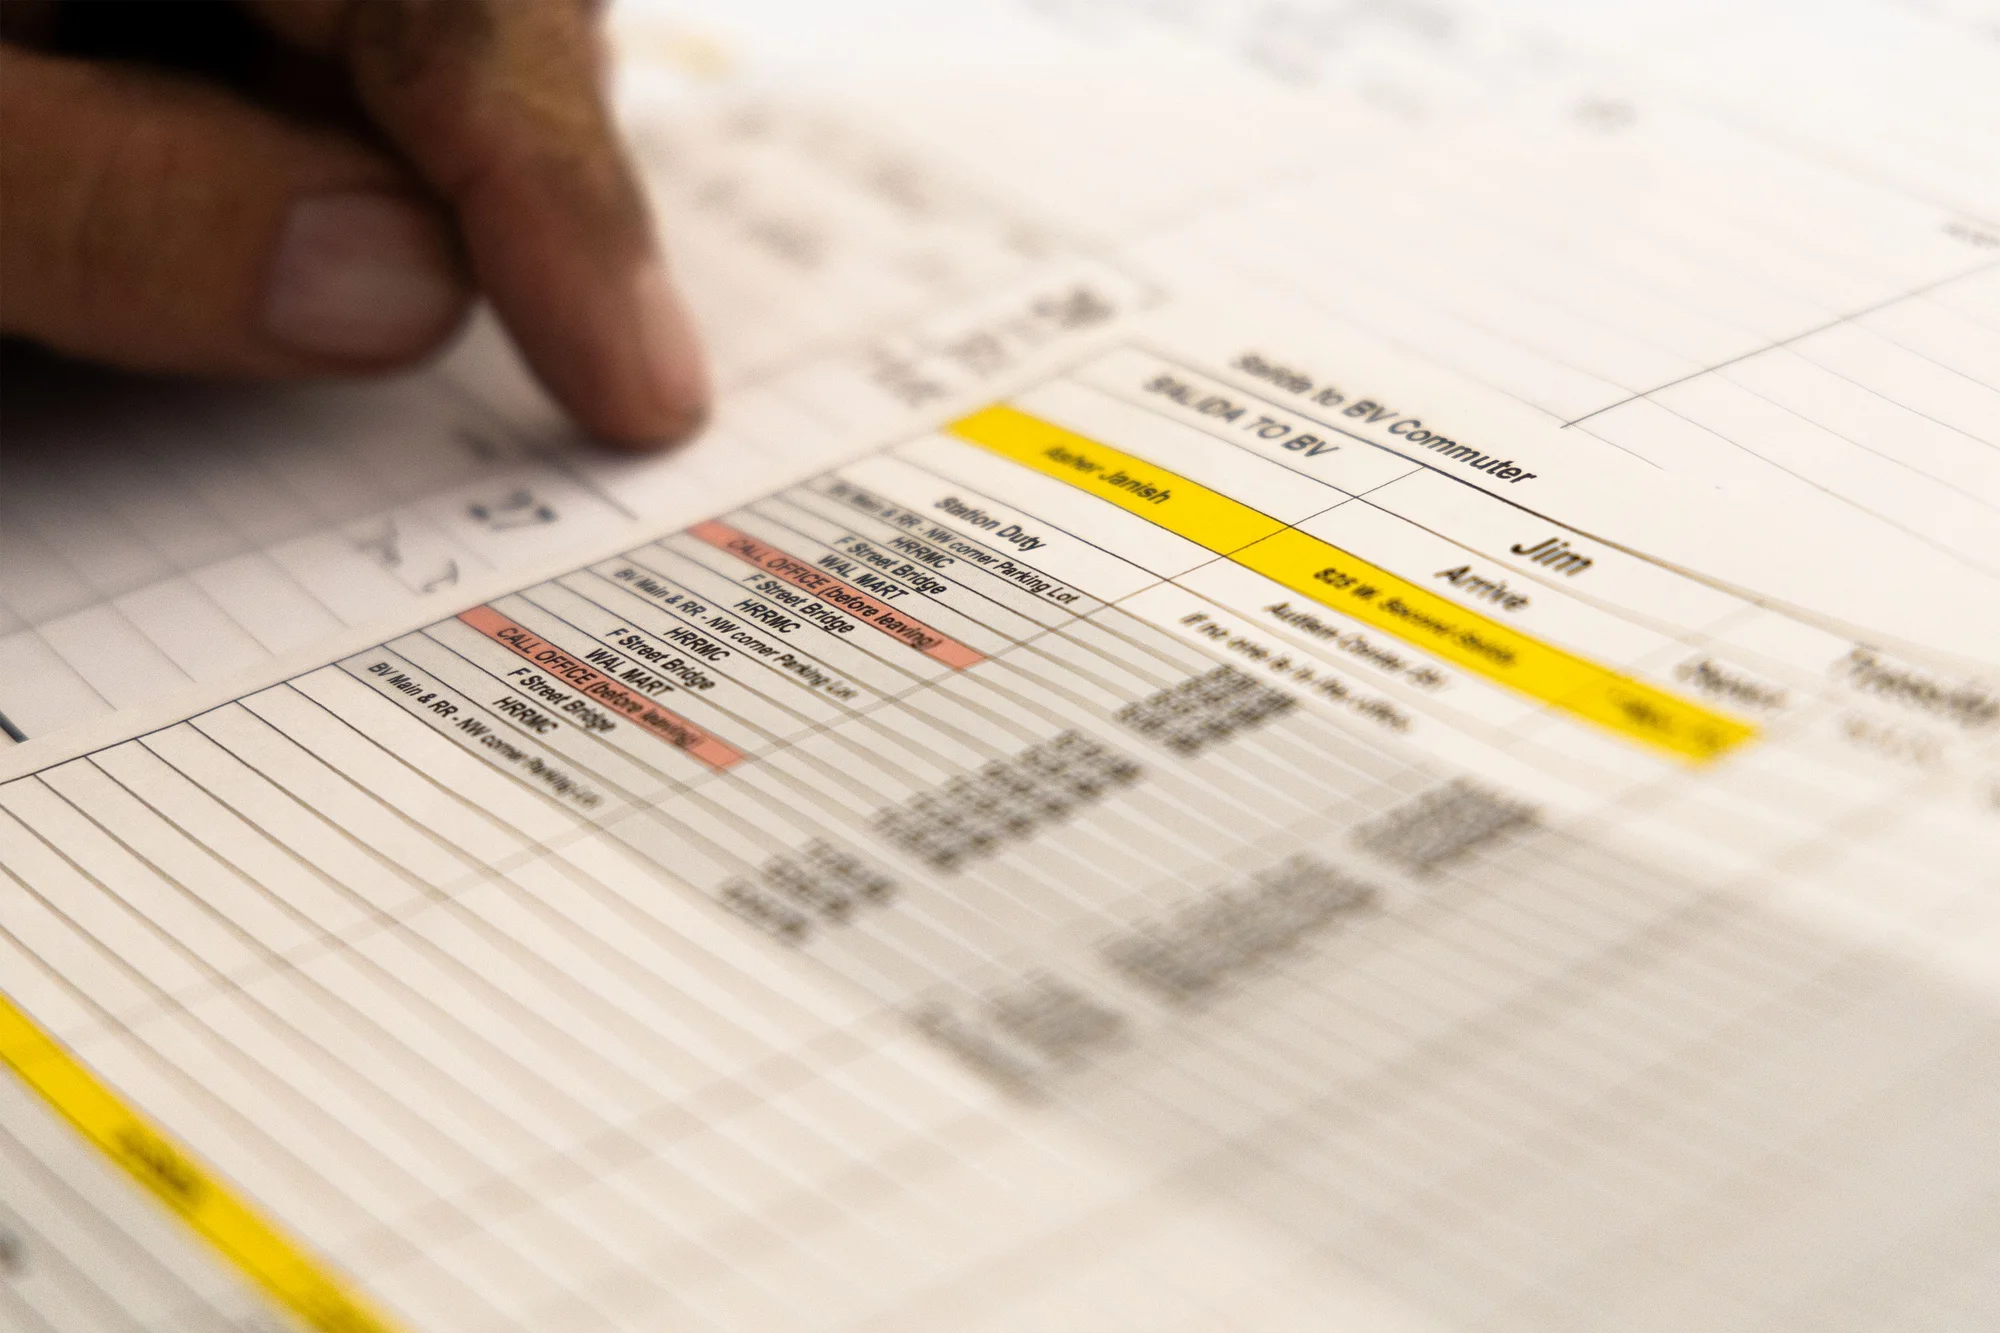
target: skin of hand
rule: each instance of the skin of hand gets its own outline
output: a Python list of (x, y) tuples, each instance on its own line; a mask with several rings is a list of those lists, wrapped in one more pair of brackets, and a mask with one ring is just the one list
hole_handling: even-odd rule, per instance
[(99, 31), (123, 17), (175, 39), (188, 39), (200, 6), (3, 2), (0, 50), (0, 332), (131, 369), (227, 376), (301, 376), (362, 373), (409, 365), (438, 349), (460, 325), (476, 291), (489, 300), (536, 373), (585, 429), (612, 445), (646, 449), (686, 437), (702, 424), (710, 395), (700, 348), (659, 253), (646, 202), (604, 102), (604, 56), (592, 0), (243, 0), (227, 12), (230, 60), (164, 62), (119, 42), (62, 41), (77, 10)]

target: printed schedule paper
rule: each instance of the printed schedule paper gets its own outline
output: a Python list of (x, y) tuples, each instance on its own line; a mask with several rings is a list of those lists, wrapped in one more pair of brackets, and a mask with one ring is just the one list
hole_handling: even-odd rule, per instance
[[(883, 62), (978, 70), (981, 50), (1040, 61), (980, 88), (871, 72), (888, 104), (831, 121), (774, 91), (790, 57), (707, 91), (672, 90), (722, 50), (642, 13), (623, 30), (638, 142), (699, 222), (712, 300), (791, 316), (729, 325), (717, 437), (658, 464), (577, 462), (491, 343), (362, 403), (320, 463), (247, 427), (187, 469), (190, 513), (251, 470), (302, 505), (204, 565), (150, 534), (125, 583), (46, 523), (0, 590), (71, 588), (7, 639), (8, 715), (37, 719), (0, 772), (0, 1330), (373, 1333), (491, 1330), (1964, 1330), (2000, 1323), (2000, 491), (2000, 296), (1993, 165), (1937, 127), (2000, 84), (1939, 80), (1870, 133), (1812, 139), (1808, 70), (1767, 101), (1726, 98), (1687, 70), (1706, 43), (1784, 41), (1843, 71), (1778, 9), (1659, 37), (1656, 59), (1523, 76), (1517, 57), (1564, 28), (1531, 12), (1415, 53), (1409, 32), (1102, 5), (919, 26)], [(1858, 4), (1842, 21), (1958, 70), (1974, 19)], [(376, 597), (204, 654), (192, 624), (332, 595), (364, 574)], [(391, 420), (405, 423), (408, 469), (307, 513), (308, 467), (333, 488)], [(1202, 164), (1135, 133), (1133, 105), (1214, 147), (1272, 124), (1327, 124)], [(822, 173), (814, 210), (787, 216), (779, 184), (805, 160)], [(957, 159), (925, 141), (989, 125)]]

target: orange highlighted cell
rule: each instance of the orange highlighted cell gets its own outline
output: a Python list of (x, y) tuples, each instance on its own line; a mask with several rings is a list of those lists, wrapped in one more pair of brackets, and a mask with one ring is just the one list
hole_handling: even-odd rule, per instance
[(567, 651), (554, 646), (491, 607), (482, 605), (460, 613), (458, 620), (499, 643), (543, 671), (614, 710), (623, 719), (669, 742), (716, 770), (726, 769), (745, 758), (742, 752), (671, 711), (660, 707), (644, 694), (624, 686)]
[(822, 602), (955, 669), (965, 669), (985, 659), (981, 653), (901, 613), (884, 602), (797, 558), (713, 519), (688, 529), (692, 536), (817, 597)]

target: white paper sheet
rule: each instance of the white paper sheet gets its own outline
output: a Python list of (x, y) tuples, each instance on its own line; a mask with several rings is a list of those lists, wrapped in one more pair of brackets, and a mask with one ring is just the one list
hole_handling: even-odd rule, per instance
[(0, 760), (0, 1181), (0, 1324), (31, 1329), (1969, 1329), (1997, 1321), (2000, 926), (2000, 171), (1980, 147), (2000, 86), (1976, 14), (1868, 5), (1567, 16), (1561, 8), (1076, 6), (623, 14), (624, 105), (724, 373), (719, 427), (671, 460), (604, 461), (575, 448), (487, 330), (436, 370), (373, 390), (115, 403), (89, 429), (52, 414), (9, 469), (5, 710), (30, 738)]

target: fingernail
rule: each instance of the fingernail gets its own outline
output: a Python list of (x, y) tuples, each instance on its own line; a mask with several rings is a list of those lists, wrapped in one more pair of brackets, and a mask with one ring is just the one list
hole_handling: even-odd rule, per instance
[(632, 284), (638, 336), (632, 375), (638, 401), (631, 428), (613, 432), (614, 441), (640, 447), (676, 443), (697, 432), (708, 418), (710, 391), (701, 344), (687, 313), (663, 267), (656, 262), (646, 264)]
[(287, 218), (267, 281), (263, 325), (271, 337), (295, 350), (317, 356), (359, 361), (397, 360), (426, 351), (455, 325), (468, 299), (447, 240), (436, 217), (413, 201), (387, 193), (353, 192), (307, 198), (295, 204)]

